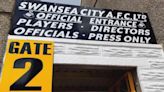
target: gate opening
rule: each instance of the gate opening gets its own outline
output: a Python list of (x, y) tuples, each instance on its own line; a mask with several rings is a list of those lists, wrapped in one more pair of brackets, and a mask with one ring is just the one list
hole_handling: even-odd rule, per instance
[(136, 91), (136, 87), (135, 82), (137, 81), (136, 72), (136, 68), (134, 67), (123, 67), (105, 66), (97, 66), (79, 65), (54, 65), (54, 75), (53, 88), (53, 92), (139, 92), (141, 91)]

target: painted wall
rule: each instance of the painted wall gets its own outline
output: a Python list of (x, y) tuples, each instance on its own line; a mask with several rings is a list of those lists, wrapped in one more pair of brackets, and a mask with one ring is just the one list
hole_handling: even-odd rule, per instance
[[(114, 9), (123, 10), (132, 11), (143, 12), (147, 12), (149, 16), (153, 28), (158, 42), (160, 44), (164, 44), (164, 21), (164, 0), (97, 0), (97, 1), (96, 5), (95, 2), (96, 0), (82, 0), (82, 6), (86, 6), (93, 7), (95, 5), (95, 7), (100, 8), (105, 8)], [(10, 21), (14, 4), (14, 0), (6, 0), (5, 2), (2, 0), (0, 2), (0, 61), (2, 61), (3, 56), (5, 49), (5, 45), (7, 37), (7, 34), (9, 30), (10, 26)], [(72, 1), (76, 2), (79, 0), (74, 0)], [(61, 0), (56, 0), (59, 1)]]
[[(159, 44), (164, 44), (164, 18), (164, 0), (97, 0), (97, 4), (96, 2), (95, 4), (96, 0), (82, 0), (82, 6), (87, 6), (92, 7), (94, 6), (98, 8), (107, 8), (121, 10), (145, 12), (147, 12), (149, 15), (150, 20), (156, 36), (157, 40)], [(119, 61), (114, 63), (110, 62), (106, 62), (105, 60), (109, 60), (109, 59), (117, 61), (118, 60), (123, 60), (129, 62), (128, 64), (132, 64), (134, 66), (135, 63), (138, 64), (145, 65), (145, 66), (146, 67), (141, 66), (138, 67), (138, 74), (139, 78), (143, 91), (144, 92), (164, 92), (163, 87), (164, 89), (164, 78), (163, 80), (164, 74), (164, 63), (163, 56), (161, 55), (156, 55), (160, 57), (156, 58), (144, 58), (140, 59), (140, 57), (128, 58), (119, 58), (114, 57), (112, 58), (108, 57), (104, 57), (100, 56), (98, 60), (100, 60), (99, 64), (113, 64), (114, 65), (120, 64)], [(5, 2), (2, 0), (0, 2), (0, 64), (2, 61), (3, 55), (5, 51), (5, 47), (7, 39), (7, 35), (10, 27), (10, 21), (13, 9), (14, 1), (15, 0), (6, 0)], [(80, 57), (81, 59), (76, 58), (73, 60), (69, 61), (70, 58), (75, 57), (74, 55), (70, 55), (65, 56), (58, 54), (56, 60), (59, 61), (63, 60), (63, 63), (67, 62), (74, 63), (70, 61), (73, 61), (77, 64), (75, 61), (85, 60), (87, 61), (86, 64), (90, 64), (92, 63), (91, 59), (95, 57), (89, 56), (84, 56)], [(161, 50), (162, 52), (162, 48), (158, 48), (157, 50)], [(153, 50), (151, 49), (153, 48), (149, 49), (147, 46), (147, 50)], [(122, 64), (126, 64), (128, 63), (123, 62)], [(145, 51), (146, 50), (140, 49), (142, 52), (142, 50)], [(98, 63), (95, 62), (94, 64), (98, 64)], [(69, 47), (69, 45), (65, 45), (68, 47)], [(148, 52), (147, 54), (150, 54), (151, 52), (150, 53)], [(134, 63), (132, 61), (136, 62)], [(148, 65), (146, 66), (145, 64), (146, 64)], [(83, 63), (85, 62), (80, 62)]]
[[(55, 47), (54, 64), (59, 64), (88, 65), (111, 66), (132, 67), (136, 67), (137, 71), (137, 77), (139, 81), (135, 81), (138, 92), (164, 92), (164, 53), (161, 45), (138, 44), (134, 43), (120, 43), (114, 42), (116, 43), (110, 42), (106, 42), (78, 40), (64, 39), (58, 39), (56, 38), (54, 42), (55, 42)], [(10, 39), (16, 39), (37, 40), (47, 40), (47, 38), (29, 37), (25, 37), (9, 36)], [(140, 86), (141, 88), (142, 91), (140, 91)]]

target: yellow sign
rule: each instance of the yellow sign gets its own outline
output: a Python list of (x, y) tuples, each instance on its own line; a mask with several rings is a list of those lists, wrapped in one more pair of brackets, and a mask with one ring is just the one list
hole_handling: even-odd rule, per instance
[(8, 40), (7, 48), (5, 56), (4, 61), (3, 69), (0, 81), (0, 92), (52, 92), (52, 87), (53, 59), (53, 51), (54, 53), (53, 46), (53, 42), (42, 41), (22, 40)]

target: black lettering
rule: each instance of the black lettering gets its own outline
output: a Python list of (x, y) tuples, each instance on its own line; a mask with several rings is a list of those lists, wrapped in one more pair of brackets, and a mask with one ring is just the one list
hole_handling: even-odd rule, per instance
[(35, 54), (39, 54), (40, 52), (40, 45), (43, 43), (33, 43), (37, 45), (36, 46)]
[(24, 44), (21, 50), (20, 54), (22, 54), (26, 52), (29, 54), (31, 54), (31, 50), (30, 43), (24, 43)]
[(18, 53), (19, 49), (20, 48), (16, 48), (15, 46), (19, 46), (19, 42), (11, 42), (10, 45), (9, 49), (9, 53)]
[(14, 63), (14, 67), (12, 68), (17, 69), (24, 69), (26, 67), (26, 63), (28, 62), (31, 63), (31, 67), (30, 67), (29, 71), (28, 71), (13, 84), (10, 86), (10, 90), (13, 91), (21, 91), (19, 92), (25, 91), (29, 91), (33, 92), (33, 90), (36, 91), (41, 91), (41, 87), (39, 86), (27, 86), (28, 83), (43, 69), (43, 65), (41, 60), (40, 59), (32, 58), (19, 58), (21, 59), (17, 59)]
[(43, 46), (44, 50), (43, 48), (43, 54), (47, 55), (51, 55), (52, 54), (48, 53), (48, 50), (52, 48), (48, 48), (49, 45), (53, 45), (51, 44), (44, 44), (44, 48)]

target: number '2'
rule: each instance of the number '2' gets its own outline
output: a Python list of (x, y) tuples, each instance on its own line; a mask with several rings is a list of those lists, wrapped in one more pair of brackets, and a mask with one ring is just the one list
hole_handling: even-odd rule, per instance
[(12, 91), (14, 90), (21, 91), (19, 90), (29, 91), (31, 90), (36, 91), (40, 91), (41, 89), (41, 87), (39, 86), (29, 86), (31, 87), (26, 86), (42, 69), (43, 67), (42, 61), (38, 59), (34, 58), (20, 58), (22, 59), (17, 59), (14, 63), (14, 68), (16, 69), (20, 69), (25, 68), (25, 65), (27, 62), (31, 63), (31, 67), (30, 67), (29, 71), (28, 71), (20, 78), (13, 84), (10, 86), (10, 90)]

